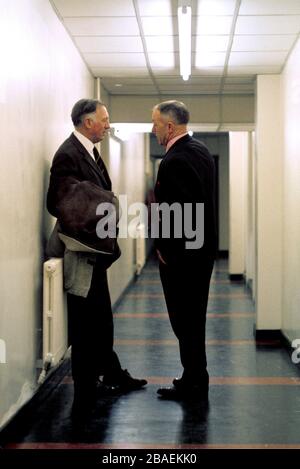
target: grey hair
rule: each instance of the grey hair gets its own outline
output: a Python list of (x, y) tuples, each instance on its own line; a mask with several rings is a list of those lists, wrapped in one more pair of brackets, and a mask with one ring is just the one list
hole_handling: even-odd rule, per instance
[(185, 104), (181, 102), (175, 100), (171, 100), (169, 101), (165, 101), (158, 104), (154, 107), (163, 115), (165, 115), (172, 119), (173, 122), (178, 125), (185, 124), (189, 122), (190, 115), (188, 110)]
[(77, 101), (73, 107), (71, 114), (72, 121), (75, 127), (79, 126), (83, 123), (83, 119), (85, 115), (91, 114), (96, 112), (98, 106), (104, 106), (104, 105), (101, 101), (94, 99), (79, 99), (81, 100)]

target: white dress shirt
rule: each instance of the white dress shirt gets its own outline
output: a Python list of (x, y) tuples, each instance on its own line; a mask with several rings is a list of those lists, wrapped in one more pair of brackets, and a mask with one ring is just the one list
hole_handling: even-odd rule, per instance
[(93, 152), (94, 144), (86, 137), (82, 134), (76, 130), (74, 130), (73, 133), (75, 136), (85, 148), (91, 156), (95, 162), (95, 158)]

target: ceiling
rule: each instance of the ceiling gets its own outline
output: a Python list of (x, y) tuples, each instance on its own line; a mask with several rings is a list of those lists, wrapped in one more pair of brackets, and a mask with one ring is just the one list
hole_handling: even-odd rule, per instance
[(101, 83), (110, 94), (154, 95), (195, 94), (254, 94), (256, 74), (276, 74), (281, 72), (289, 54), (300, 35), (300, 0), (189, 0), (180, 3), (192, 6), (192, 73), (189, 81), (183, 81), (179, 72), (179, 49), (177, 15), (178, 0), (50, 0), (56, 12), (70, 35), (84, 60), (94, 76), (102, 78)]

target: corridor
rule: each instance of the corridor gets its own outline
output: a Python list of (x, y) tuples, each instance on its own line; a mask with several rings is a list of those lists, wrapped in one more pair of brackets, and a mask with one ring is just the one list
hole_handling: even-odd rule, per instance
[(136, 282), (131, 285), (115, 309), (115, 347), (121, 359), (123, 368), (128, 368), (133, 375), (147, 378), (149, 384), (145, 389), (115, 397), (107, 397), (99, 400), (89, 427), (80, 435), (73, 433), (70, 418), (73, 388), (70, 374), (65, 376), (42, 404), (31, 410), (29, 416), (16, 419), (6, 430), (0, 442), (4, 448), (59, 449), (126, 449), (163, 448), (169, 449), (240, 448), (300, 448), (300, 379), (298, 369), (292, 362), (288, 352), (276, 341), (255, 341), (253, 336), (254, 306), (248, 290), (243, 282), (230, 282), (228, 278), (228, 261), (223, 259), (216, 262), (211, 283), (207, 325), (207, 345), (208, 365), (211, 379), (209, 404), (162, 401), (157, 396), (156, 391), (159, 386), (169, 384), (181, 372), (177, 342), (171, 330), (164, 301), (156, 259), (150, 259)]

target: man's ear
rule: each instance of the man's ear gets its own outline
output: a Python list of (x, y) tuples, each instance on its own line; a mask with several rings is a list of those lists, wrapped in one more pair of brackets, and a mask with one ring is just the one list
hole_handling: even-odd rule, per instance
[(86, 129), (90, 129), (92, 126), (92, 122), (93, 122), (91, 118), (87, 117), (84, 120), (84, 126)]
[(169, 121), (168, 124), (168, 129), (170, 134), (172, 135), (174, 132), (175, 126), (173, 122), (171, 121)]

